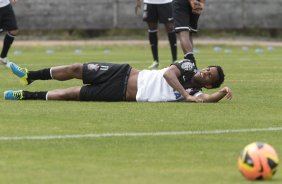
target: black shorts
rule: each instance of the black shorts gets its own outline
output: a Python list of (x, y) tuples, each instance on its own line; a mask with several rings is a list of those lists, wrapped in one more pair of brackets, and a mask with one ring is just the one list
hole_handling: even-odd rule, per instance
[(16, 18), (11, 4), (8, 5), (1, 8), (0, 9), (0, 32), (5, 31), (17, 30), (18, 28)]
[(192, 9), (190, 3), (189, 4), (188, 0), (174, 0), (172, 5), (173, 9), (173, 16), (175, 24), (175, 31), (178, 32), (184, 31), (197, 32), (199, 15), (194, 14), (192, 13)]
[(126, 91), (128, 79), (131, 70), (131, 66), (127, 64), (120, 64), (102, 63), (98, 63), (92, 62), (90, 63), (83, 64), (83, 69), (82, 78), (85, 85), (81, 88), (80, 93), (80, 100), (83, 101), (126, 101)]
[(143, 18), (143, 20), (146, 22), (150, 22), (157, 23), (159, 22), (165, 24), (173, 21), (172, 12), (172, 3), (160, 4), (150, 4), (144, 3)]

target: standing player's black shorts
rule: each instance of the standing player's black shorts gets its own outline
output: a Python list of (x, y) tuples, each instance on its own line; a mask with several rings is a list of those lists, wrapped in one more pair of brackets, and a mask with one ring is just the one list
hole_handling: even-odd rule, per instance
[(199, 15), (194, 14), (192, 13), (192, 9), (190, 3), (187, 1), (189, 0), (174, 0), (172, 5), (173, 7), (173, 15), (175, 26), (175, 31), (178, 32), (184, 31), (197, 32), (198, 23)]
[(126, 93), (128, 78), (132, 67), (130, 65), (126, 64), (98, 63), (92, 62), (90, 63), (83, 64), (83, 68), (82, 79), (85, 85), (81, 88), (80, 95), (80, 100), (83, 101), (126, 101)]
[(16, 18), (11, 4), (8, 5), (1, 8), (0, 9), (0, 32), (5, 31), (17, 30), (18, 28)]
[(146, 22), (150, 22), (157, 23), (159, 22), (165, 24), (173, 21), (172, 12), (172, 3), (158, 4), (152, 4), (144, 3), (143, 18), (143, 20)]

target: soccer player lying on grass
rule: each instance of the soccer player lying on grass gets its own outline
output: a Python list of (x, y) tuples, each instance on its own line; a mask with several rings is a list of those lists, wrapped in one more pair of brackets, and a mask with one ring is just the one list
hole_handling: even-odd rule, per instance
[(4, 98), (7, 100), (63, 100), (89, 101), (127, 101), (150, 102), (178, 101), (197, 102), (217, 102), (225, 97), (230, 100), (232, 96), (231, 88), (225, 87), (210, 95), (202, 93), (201, 88), (205, 88), (209, 89), (218, 87), (224, 82), (224, 74), (221, 66), (210, 66), (199, 71), (190, 60), (186, 59), (160, 70), (138, 70), (132, 67), (128, 64), (121, 64), (99, 63), (94, 62), (82, 64), (78, 63), (74, 64), (49, 68), (36, 71), (29, 71), (25, 68), (22, 68), (11, 62), (7, 63), (7, 67), (9, 67), (16, 76), (20, 77), (21, 81), (28, 85), (37, 80), (47, 80), (52, 79), (62, 81), (69, 80), (74, 78), (83, 80), (84, 85), (65, 89), (59, 89), (48, 91), (33, 92), (20, 90), (9, 90), (4, 92)]

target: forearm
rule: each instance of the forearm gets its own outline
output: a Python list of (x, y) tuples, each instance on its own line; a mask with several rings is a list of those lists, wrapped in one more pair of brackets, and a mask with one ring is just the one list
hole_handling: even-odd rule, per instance
[(219, 90), (219, 91), (212, 94), (211, 95), (205, 94), (200, 95), (198, 98), (201, 98), (203, 102), (208, 102), (206, 103), (213, 102), (217, 102), (224, 98), (228, 99), (226, 100), (231, 100), (233, 95), (232, 96), (232, 92), (230, 88), (229, 87), (225, 87)]
[(211, 103), (220, 101), (221, 99), (225, 97), (226, 93), (222, 92), (218, 92), (214, 93), (210, 95), (209, 95), (205, 98), (203, 98), (203, 102), (207, 103)]
[(169, 85), (175, 90), (179, 92), (185, 99), (189, 96), (190, 96), (180, 83), (178, 80), (178, 79), (175, 73), (169, 70), (165, 72), (164, 77)]

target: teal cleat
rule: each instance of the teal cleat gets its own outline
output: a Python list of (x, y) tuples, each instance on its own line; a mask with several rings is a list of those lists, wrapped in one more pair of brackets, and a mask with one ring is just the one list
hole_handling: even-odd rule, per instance
[(9, 91), (5, 91), (4, 94), (4, 99), (7, 100), (22, 100), (23, 98), (23, 90), (17, 90), (15, 91), (11, 90), (7, 90)]
[(21, 83), (25, 85), (28, 85), (32, 82), (29, 82), (27, 74), (28, 74), (28, 69), (26, 68), (22, 68), (18, 66), (14, 63), (12, 62), (10, 62), (7, 64), (8, 66), (15, 75), (20, 78)]

